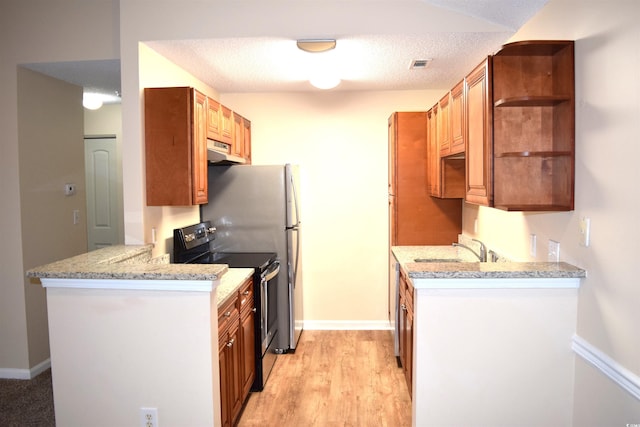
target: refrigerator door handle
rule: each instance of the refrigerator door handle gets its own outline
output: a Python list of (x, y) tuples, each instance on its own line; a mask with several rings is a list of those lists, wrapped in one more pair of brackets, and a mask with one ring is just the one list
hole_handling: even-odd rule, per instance
[(293, 201), (295, 217), (287, 227), (287, 229), (291, 229), (296, 227), (300, 225), (299, 218), (299, 211), (297, 190), (293, 174), (290, 163), (285, 166), (288, 177), (290, 183), (291, 191), (291, 196)]

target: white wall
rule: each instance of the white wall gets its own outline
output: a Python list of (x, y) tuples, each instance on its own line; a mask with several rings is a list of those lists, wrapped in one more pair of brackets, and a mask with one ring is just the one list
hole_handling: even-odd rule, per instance
[[(588, 277), (583, 281), (580, 291), (577, 334), (630, 371), (640, 384), (640, 341), (638, 337), (640, 289), (637, 285), (639, 270), (637, 243), (640, 239), (640, 229), (636, 225), (640, 203), (637, 186), (639, 175), (637, 163), (640, 153), (640, 81), (637, 76), (640, 65), (640, 3), (634, 0), (599, 1), (551, 0), (546, 7), (514, 36), (513, 40), (536, 39), (575, 39), (576, 73), (576, 174), (575, 211), (563, 213), (511, 213), (465, 205), (463, 227), (464, 234), (473, 235), (473, 222), (476, 217), (480, 223), (477, 236), (493, 248), (524, 260), (529, 259), (529, 233), (535, 233), (538, 239), (537, 260), (545, 260), (548, 238), (561, 242), (560, 258), (588, 270)], [(592, 367), (579, 360), (576, 374), (574, 426), (624, 425), (640, 421), (640, 403)], [(578, 244), (578, 221), (581, 216), (591, 217), (591, 246), (583, 247)]]
[[(30, 354), (31, 348), (46, 348), (46, 330), (41, 329), (42, 321), (26, 325), (31, 317), (43, 319), (42, 304), (30, 305), (26, 302), (25, 271), (29, 267), (23, 258), (24, 249), (23, 239), (34, 239), (29, 233), (23, 234), (23, 228), (29, 226), (29, 222), (24, 224), (23, 212), (20, 200), (20, 173), (29, 173), (41, 178), (44, 184), (49, 182), (49, 177), (39, 175), (37, 168), (30, 167), (28, 161), (23, 163), (19, 160), (18, 113), (18, 66), (25, 63), (118, 58), (117, 39), (117, 1), (99, 0), (88, 2), (62, 1), (53, 4), (45, 0), (10, 0), (2, 2), (2, 12), (0, 16), (0, 58), (0, 91), (3, 95), (1, 101), (0, 127), (2, 134), (0, 145), (0, 197), (4, 203), (0, 213), (0, 234), (4, 242), (0, 249), (0, 376), (10, 376), (16, 373), (20, 376), (29, 376), (34, 372), (31, 368), (46, 360), (35, 360), (45, 356), (42, 349)], [(61, 214), (56, 206), (43, 206), (42, 220)], [(65, 255), (51, 248), (46, 255), (51, 260)]]
[(223, 103), (252, 121), (252, 155), (254, 164), (297, 163), (301, 168), (302, 265), (304, 292), (305, 328), (359, 327), (387, 327), (388, 212), (387, 181), (387, 118), (395, 111), (423, 111), (437, 99), (441, 91), (391, 91), (387, 92), (334, 92), (312, 93), (225, 94), (220, 97)]
[(51, 333), (51, 352), (54, 363), (53, 381), (56, 424), (60, 426), (140, 426), (140, 407), (158, 408), (158, 426), (212, 426), (221, 424), (214, 403), (219, 401), (218, 352), (218, 338), (216, 325), (217, 301), (216, 292), (178, 292), (119, 290), (47, 288)]

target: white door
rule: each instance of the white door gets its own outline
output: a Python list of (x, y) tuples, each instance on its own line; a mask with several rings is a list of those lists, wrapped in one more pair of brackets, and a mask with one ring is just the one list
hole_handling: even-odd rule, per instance
[(86, 185), (88, 247), (89, 251), (119, 243), (118, 190), (116, 137), (106, 137), (85, 137), (85, 163)]

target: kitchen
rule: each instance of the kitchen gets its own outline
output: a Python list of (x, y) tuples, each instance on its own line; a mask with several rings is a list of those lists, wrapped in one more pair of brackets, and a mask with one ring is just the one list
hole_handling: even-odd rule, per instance
[[(626, 20), (635, 11), (629, 3), (621, 10), (600, 10), (595, 3), (585, 10), (569, 11), (572, 2), (550, 2), (548, 11), (517, 35), (521, 38), (566, 38), (583, 40), (578, 45), (577, 89), (582, 104), (577, 109), (577, 156), (577, 203), (575, 212), (550, 214), (523, 215), (465, 206), (465, 230), (473, 235), (473, 220), (478, 219), (479, 237), (493, 247), (523, 259), (527, 259), (529, 234), (537, 233), (540, 248), (553, 238), (561, 242), (563, 259), (586, 267), (589, 273), (586, 287), (581, 290), (582, 303), (578, 332), (630, 370), (637, 372), (637, 345), (632, 337), (637, 318), (637, 291), (632, 287), (634, 272), (633, 244), (637, 239), (636, 231), (623, 224), (633, 224), (637, 201), (628, 195), (637, 194), (628, 175), (635, 169), (631, 162), (638, 148), (628, 142), (636, 139), (637, 127), (627, 115), (610, 115), (611, 105), (625, 104), (630, 111), (637, 107), (637, 98), (623, 96), (636, 81), (630, 71), (636, 63), (629, 58), (624, 59), (631, 67), (598, 68), (607, 61), (622, 61), (627, 50), (634, 51), (624, 36), (609, 27), (636, 28)], [(372, 211), (386, 212), (386, 175), (378, 172), (386, 169), (386, 118), (394, 110), (423, 110), (441, 95), (441, 91), (386, 93), (344, 94), (338, 97), (325, 94), (310, 98), (297, 94), (221, 94), (221, 101), (251, 118), (257, 132), (255, 140), (269, 140), (273, 146), (261, 147), (256, 143), (255, 156), (262, 163), (281, 163), (294, 157), (307, 166), (307, 176), (325, 176), (325, 167), (342, 173), (329, 175), (327, 181), (317, 187), (306, 186), (315, 199), (306, 199), (305, 225), (324, 224), (323, 217), (332, 224), (348, 222), (345, 237), (330, 255), (330, 263), (305, 265), (305, 274), (322, 284), (309, 299), (320, 302), (309, 311), (309, 322), (322, 326), (332, 319), (347, 320), (373, 327), (384, 319), (386, 309), (375, 303), (386, 293), (386, 252), (382, 249), (370, 253), (366, 248), (386, 246), (386, 216), (374, 217)], [(175, 224), (191, 222), (195, 215), (187, 209), (149, 211), (144, 228), (140, 205), (141, 184), (136, 177), (141, 164), (139, 148), (127, 145), (125, 186), (127, 211), (131, 221), (127, 228), (127, 238), (133, 241), (148, 241), (147, 226), (157, 225), (166, 237)], [(577, 373), (576, 405), (580, 408), (598, 408), (604, 419), (611, 419), (610, 411), (629, 415), (637, 403), (613, 386), (606, 388), (607, 380), (584, 364)], [(130, 93), (137, 66), (133, 65), (131, 41), (135, 38), (134, 21), (140, 12), (122, 5), (123, 53), (123, 78)], [(138, 105), (123, 102), (125, 141), (135, 141), (140, 133)], [(577, 219), (583, 213), (592, 217), (594, 245), (582, 250), (576, 242)], [(353, 306), (323, 304), (337, 292), (350, 292), (366, 299), (358, 306), (363, 312), (353, 313)], [(321, 249), (330, 245), (330, 236), (309, 236), (316, 244), (304, 251), (311, 259), (326, 256)], [(340, 211), (327, 207), (326, 200), (342, 203), (355, 194), (360, 202), (345, 218)], [(628, 156), (614, 156), (611, 150), (603, 151), (601, 140), (609, 140), (613, 146), (623, 146)], [(604, 388), (608, 391), (599, 398), (612, 403), (608, 405), (585, 404), (591, 394)], [(357, 269), (353, 253), (361, 253), (370, 269)], [(336, 276), (344, 283), (362, 283), (366, 293), (339, 285)], [(34, 55), (20, 61), (49, 60), (49, 55)], [(580, 24), (563, 29), (567, 17), (578, 20)], [(610, 50), (600, 51), (599, 44), (604, 40), (611, 44)], [(3, 260), (14, 262), (17, 256), (8, 252)], [(595, 18), (604, 13), (611, 18), (605, 23)], [(16, 213), (11, 211), (6, 220), (15, 223)], [(379, 188), (380, 192), (362, 192), (361, 188)], [(16, 170), (12, 165), (3, 163), (3, 171)], [(7, 93), (11, 93), (15, 79), (7, 83)], [(330, 191), (346, 187), (348, 194)], [(576, 424), (589, 425), (577, 422), (583, 412), (577, 409)], [(360, 169), (357, 174), (349, 173), (356, 164)], [(325, 313), (327, 307), (334, 307), (337, 313)], [(16, 129), (8, 117), (7, 129)], [(595, 83), (604, 79), (608, 82), (605, 87)], [(282, 149), (287, 149), (287, 159), (280, 154)], [(615, 83), (625, 80), (624, 89)], [(17, 200), (12, 192), (9, 199)]]

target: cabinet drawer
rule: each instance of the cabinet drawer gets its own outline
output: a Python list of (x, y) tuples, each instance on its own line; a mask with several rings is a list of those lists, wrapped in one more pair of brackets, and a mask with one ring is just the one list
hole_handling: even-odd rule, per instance
[(238, 292), (239, 310), (242, 314), (247, 310), (253, 309), (254, 305), (254, 300), (253, 279), (248, 279), (240, 288)]
[(237, 298), (233, 297), (222, 306), (218, 310), (218, 332), (220, 336), (228, 329), (233, 326), (237, 326), (239, 319), (239, 313), (237, 305)]

